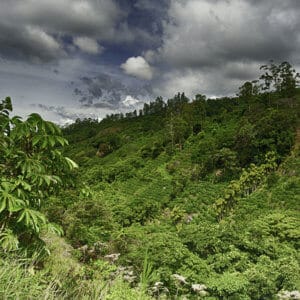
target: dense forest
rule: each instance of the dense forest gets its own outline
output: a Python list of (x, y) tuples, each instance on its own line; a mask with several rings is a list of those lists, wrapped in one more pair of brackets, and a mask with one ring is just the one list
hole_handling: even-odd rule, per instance
[(71, 125), (61, 128), (33, 113), (25, 120), (15, 116), (11, 118), (12, 104), (10, 98), (2, 100), (0, 107), (0, 299), (238, 299), (300, 299), (300, 270), (299, 266), (300, 216), (300, 92), (298, 85), (299, 75), (288, 62), (277, 64), (271, 62), (261, 67), (261, 76), (256, 80), (242, 84), (236, 96), (210, 99), (200, 93), (190, 100), (182, 91), (166, 101), (161, 97), (145, 104), (143, 110), (109, 115), (101, 121), (90, 119), (79, 119)]

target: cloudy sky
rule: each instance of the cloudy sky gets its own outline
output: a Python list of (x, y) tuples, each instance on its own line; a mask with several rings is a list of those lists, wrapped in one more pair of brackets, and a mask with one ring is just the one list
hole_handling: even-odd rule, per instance
[(257, 78), (259, 66), (266, 63), (271, 59), (279, 62), (287, 60), (299, 70), (300, 62), (300, 0), (294, 0), (37, 0), (0, 0), (0, 100), (7, 96), (12, 96), (15, 113), (22, 116), (34, 111), (46, 118), (59, 123), (70, 122), (78, 117), (102, 117), (109, 113), (130, 110), (140, 107), (157, 96), (172, 97), (175, 93), (184, 91), (191, 98), (199, 92), (210, 97), (233, 95), (244, 81)]

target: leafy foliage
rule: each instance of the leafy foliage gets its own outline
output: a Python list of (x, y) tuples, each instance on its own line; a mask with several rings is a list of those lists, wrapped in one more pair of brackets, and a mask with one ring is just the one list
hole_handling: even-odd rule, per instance
[(58, 148), (67, 145), (67, 140), (61, 136), (61, 131), (57, 126), (50, 122), (44, 121), (38, 114), (31, 114), (24, 122), (18, 117), (10, 118), (9, 114), (12, 110), (11, 99), (7, 98), (0, 104), (0, 141), (1, 145), (0, 152), (0, 172), (1, 176), (0, 183), (0, 237), (1, 245), (6, 251), (17, 249), (20, 243), (24, 245), (40, 241), (39, 235), (43, 229), (61, 232), (57, 227), (48, 222), (46, 217), (40, 210), (43, 203), (50, 195), (59, 191), (59, 189), (65, 185), (64, 180), (77, 165), (69, 157), (64, 157)]
[(274, 171), (277, 166), (275, 153), (270, 152), (266, 154), (266, 159), (265, 163), (259, 166), (252, 164), (250, 166), (247, 170), (243, 170), (239, 180), (235, 180), (231, 181), (224, 193), (224, 197), (220, 198), (216, 201), (216, 207), (219, 218), (222, 219), (226, 213), (227, 214), (233, 210), (235, 204), (242, 197), (248, 196), (256, 190), (267, 178), (268, 173)]

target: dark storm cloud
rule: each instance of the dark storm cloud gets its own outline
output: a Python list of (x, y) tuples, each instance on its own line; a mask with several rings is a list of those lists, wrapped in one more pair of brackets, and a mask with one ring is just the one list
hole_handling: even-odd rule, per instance
[[(109, 50), (116, 51), (113, 45), (120, 45), (129, 49), (133, 52), (138, 53), (149, 47), (155, 48), (159, 46), (162, 29), (162, 19), (166, 14), (168, 1), (126, 0), (42, 0), (13, 0), (2, 0), (0, 6), (0, 40), (1, 44), (0, 55), (5, 58), (30, 60), (34, 62), (45, 62), (57, 59), (66, 54), (73, 55), (79, 50), (92, 54), (101, 53), (104, 48)], [(97, 42), (99, 47), (97, 52)]]
[(50, 61), (59, 57), (63, 57), (65, 53), (58, 42), (52, 36), (37, 28), (29, 27), (18, 27), (14, 25), (1, 24), (1, 16), (0, 18), (0, 54), (3, 58), (18, 59), (29, 59), (30, 61), (41, 62), (45, 62)]
[[(45, 62), (61, 58), (63, 54), (67, 53), (71, 55), (78, 50), (97, 53), (96, 42), (113, 44), (134, 42), (135, 36), (128, 26), (126, 18), (127, 16), (114, 1), (108, 0), (16, 0), (12, 1), (8, 0), (2, 0), (0, 6), (0, 55), (5, 58), (29, 60), (33, 62)], [(99, 46), (99, 54), (103, 48)]]
[(218, 65), (232, 61), (248, 60), (261, 62), (271, 59), (280, 60), (290, 56), (299, 45), (300, 14), (300, 10), (295, 10), (293, 5), (287, 6), (284, 1), (263, 1), (257, 6), (251, 1), (217, 1), (213, 2), (204, 0), (200, 1), (173, 1), (169, 13), (172, 21), (165, 25), (162, 50), (163, 59), (178, 67), (185, 67), (198, 68)]
[(127, 14), (127, 24), (130, 31), (134, 36), (134, 45), (127, 45), (127, 47), (130, 47), (134, 54), (138, 55), (147, 48), (155, 49), (161, 45), (162, 40), (161, 40), (163, 29), (163, 23), (168, 17), (168, 11), (170, 0), (116, 0), (119, 6), (123, 12)]
[(256, 1), (252, 0), (172, 0), (168, 12), (168, 18), (164, 24), (161, 47), (158, 48), (155, 58), (157, 62), (166, 64), (169, 68), (162, 73), (162, 79), (154, 89), (159, 93), (176, 92), (176, 88), (191, 94), (202, 92), (212, 95), (220, 95), (224, 93), (234, 93), (238, 86), (244, 80), (255, 79), (260, 65), (266, 63), (271, 59), (278, 61), (288, 60), (293, 64), (300, 64), (299, 58), (300, 42), (300, 1), (294, 0), (281, 1), (277, 0)]
[[(130, 10), (128, 22), (134, 26), (142, 28), (152, 34), (157, 36), (157, 38), (160, 38), (163, 31), (163, 23), (168, 17), (167, 11), (169, 10), (170, 0), (137, 0), (135, 1), (129, 1), (131, 4), (131, 10)], [(152, 45), (153, 47), (157, 45)]]
[(244, 63), (231, 63), (225, 67), (224, 70), (224, 75), (226, 78), (231, 79), (243, 81), (250, 80), (255, 78), (257, 74), (257, 66), (256, 64)]

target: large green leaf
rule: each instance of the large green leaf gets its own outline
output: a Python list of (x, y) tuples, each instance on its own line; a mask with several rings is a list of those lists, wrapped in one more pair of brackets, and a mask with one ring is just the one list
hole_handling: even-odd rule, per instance
[(17, 221), (19, 223), (21, 222), (25, 224), (25, 226), (34, 228), (35, 232), (38, 233), (40, 232), (40, 228), (44, 225), (46, 224), (46, 217), (41, 213), (35, 210), (27, 208), (24, 208), (20, 213), (19, 217)]
[(12, 230), (8, 229), (1, 233), (0, 234), (0, 244), (2, 248), (6, 251), (10, 251), (18, 249), (19, 243), (17, 236), (14, 234)]

